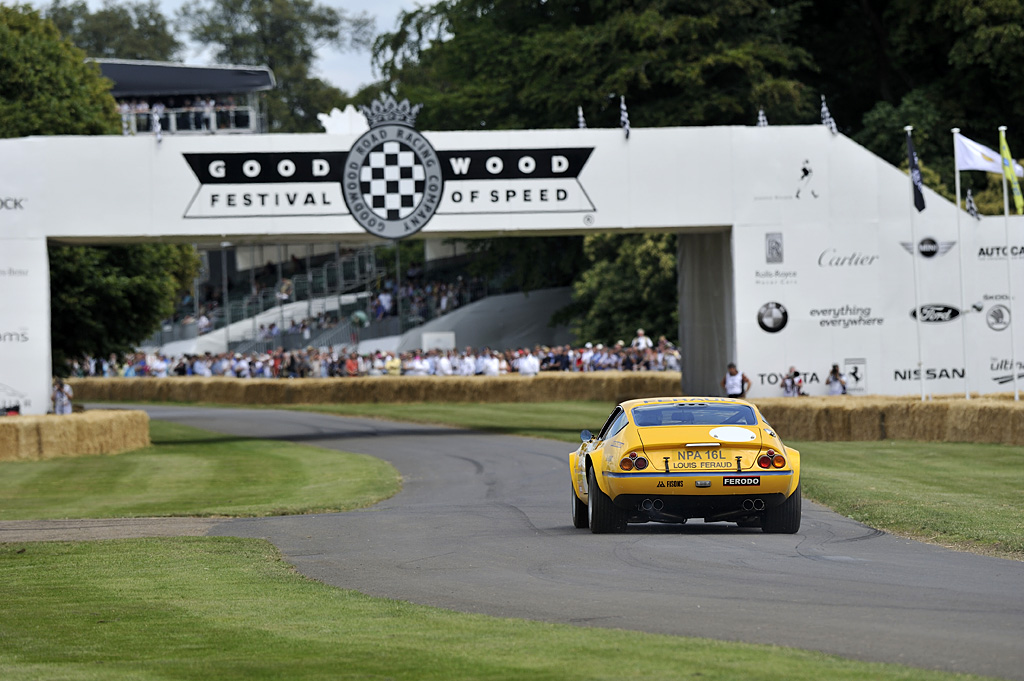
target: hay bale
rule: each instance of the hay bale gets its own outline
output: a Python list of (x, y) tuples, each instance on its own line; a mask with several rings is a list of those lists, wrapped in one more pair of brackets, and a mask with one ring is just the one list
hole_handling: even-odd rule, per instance
[(149, 446), (149, 416), (143, 411), (90, 411), (61, 416), (50, 415), (6, 417), (0, 420), (0, 460), (40, 460), (71, 456), (118, 454), (122, 452)]

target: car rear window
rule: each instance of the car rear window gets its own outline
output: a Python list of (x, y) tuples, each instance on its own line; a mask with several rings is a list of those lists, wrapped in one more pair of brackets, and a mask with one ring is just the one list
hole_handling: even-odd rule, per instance
[(670, 404), (654, 404), (637, 406), (632, 409), (632, 417), (637, 427), (699, 425), (707, 426), (722, 425), (740, 425), (753, 426), (757, 424), (756, 416), (752, 408), (745, 405), (718, 403), (674, 403)]

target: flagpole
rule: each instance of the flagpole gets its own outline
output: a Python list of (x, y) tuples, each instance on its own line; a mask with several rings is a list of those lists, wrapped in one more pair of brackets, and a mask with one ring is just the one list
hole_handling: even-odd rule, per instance
[[(1015, 401), (1020, 399), (1019, 393), (1015, 352), (1014, 324), (1016, 312), (1014, 302), (1009, 231), (1009, 199), (1006, 172), (1002, 172), (1002, 180), (1004, 203), (1004, 235), (1006, 247), (1006, 254), (1010, 316), (1009, 328), (1010, 332), (1011, 356), (1011, 371), (1013, 380)], [(1000, 126), (1000, 151), (1002, 152), (1003, 140), (1007, 126)], [(1011, 172), (1016, 170), (1011, 167)]]
[(960, 245), (959, 262), (960, 289), (961, 307), (962, 314), (960, 323), (962, 332), (962, 353), (964, 368), (964, 379), (965, 399), (970, 401), (969, 374), (967, 363), (967, 345), (965, 287), (964, 277), (963, 256), (965, 250), (961, 230), (961, 183), (960, 172), (956, 152), (956, 137), (960, 131), (959, 127), (951, 130), (953, 135), (954, 147), (955, 187), (957, 200), (956, 207), (956, 218), (958, 241)]
[[(909, 206), (911, 233), (911, 242), (914, 246), (915, 251), (912, 255), (914, 284), (915, 318), (915, 323), (917, 342), (918, 365), (921, 395), (921, 400), (925, 402), (925, 391), (922, 344), (921, 335), (921, 312), (919, 300), (919, 291), (917, 255), (916, 222), (914, 217), (915, 205), (914, 185), (912, 168), (908, 168), (910, 175), (910, 202)], [(904, 129), (909, 141), (914, 126), (907, 125)]]

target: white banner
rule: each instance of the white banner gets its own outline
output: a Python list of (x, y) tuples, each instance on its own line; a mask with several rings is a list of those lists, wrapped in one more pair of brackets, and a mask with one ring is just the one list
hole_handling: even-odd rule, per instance
[(22, 413), (46, 413), (50, 406), (49, 390), (51, 374), (50, 341), (50, 293), (47, 251), (45, 239), (0, 241), (0, 410), (6, 412), (18, 410)]

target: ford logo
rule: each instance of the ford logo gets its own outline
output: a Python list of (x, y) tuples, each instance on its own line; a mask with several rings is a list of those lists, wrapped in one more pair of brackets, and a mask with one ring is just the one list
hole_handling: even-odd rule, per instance
[[(953, 320), (960, 316), (960, 310), (953, 306), (938, 304), (925, 304), (920, 306), (920, 321), (923, 323), (935, 323), (948, 322)], [(910, 314), (911, 318), (917, 318), (917, 311), (912, 310)]]

